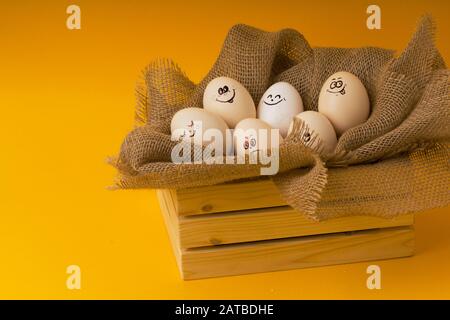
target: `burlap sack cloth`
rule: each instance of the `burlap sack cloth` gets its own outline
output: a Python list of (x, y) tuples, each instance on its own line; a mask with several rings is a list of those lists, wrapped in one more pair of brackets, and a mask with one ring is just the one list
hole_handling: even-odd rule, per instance
[(171, 162), (171, 151), (175, 143), (170, 140), (170, 122), (174, 112), (187, 107), (202, 107), (203, 92), (208, 82), (217, 76), (228, 76), (243, 84), (257, 103), (267, 88), (274, 82), (287, 81), (301, 93), (305, 110), (317, 110), (319, 92), (326, 79), (337, 71), (348, 71), (359, 77), (367, 89), (370, 97), (372, 110), (367, 122), (349, 130), (340, 137), (335, 154), (325, 159), (319, 157), (317, 151), (306, 148), (297, 137), (303, 128), (297, 123), (293, 132), (280, 147), (280, 172), (272, 178), (287, 203), (312, 219), (321, 220), (350, 215), (371, 215), (386, 218), (450, 204), (449, 182), (450, 100), (449, 93), (450, 73), (434, 44), (434, 27), (431, 17), (424, 16), (416, 32), (405, 50), (396, 57), (391, 50), (369, 47), (351, 49), (341, 48), (311, 48), (303, 36), (294, 30), (287, 29), (276, 32), (266, 32), (244, 25), (236, 25), (229, 32), (217, 61), (204, 79), (197, 86), (171, 61), (158, 61), (149, 65), (144, 72), (144, 80), (137, 88), (137, 126), (125, 139), (118, 156), (110, 161), (119, 171), (115, 188), (185, 188), (222, 183), (234, 180), (260, 176), (260, 166), (248, 164), (175, 164)]

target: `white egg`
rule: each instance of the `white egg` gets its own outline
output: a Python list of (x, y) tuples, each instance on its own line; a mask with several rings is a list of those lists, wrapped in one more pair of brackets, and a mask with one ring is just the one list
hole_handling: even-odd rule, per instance
[(234, 128), (238, 122), (246, 118), (256, 118), (256, 109), (252, 97), (245, 87), (235, 80), (227, 77), (219, 77), (212, 80), (205, 89), (203, 99), (203, 103), (204, 109), (222, 117), (230, 128)]
[(283, 140), (278, 130), (271, 131), (274, 129), (268, 124), (260, 119), (250, 118), (249, 119), (245, 119), (239, 122), (233, 132), (234, 149), (238, 156), (243, 156), (246, 154), (250, 155), (256, 152), (266, 151), (272, 148), (278, 148)]
[(347, 130), (358, 125), (363, 123), (368, 119), (370, 111), (370, 104), (368, 94), (362, 82), (354, 75), (348, 72), (338, 72), (329, 77), (322, 88), (319, 96), (318, 107), (318, 111), (326, 116), (330, 121), (334, 127), (339, 136)]
[[(308, 127), (308, 131), (302, 132), (302, 139), (305, 145), (314, 149), (315, 149), (321, 141), (325, 153), (332, 153), (337, 145), (337, 139), (335, 131), (330, 121), (322, 114), (318, 112), (312, 111), (306, 111), (299, 114), (294, 117), (300, 120)], [(289, 133), (291, 133), (293, 126), (293, 122), (292, 122), (289, 129)], [(313, 139), (314, 135), (318, 138)]]
[(286, 82), (278, 82), (269, 87), (262, 97), (259, 103), (257, 113), (258, 118), (266, 122), (274, 128), (278, 128), (280, 130), (280, 134), (284, 137), (286, 136), (293, 117), (304, 110), (301, 96), (295, 88), (290, 84)]
[(211, 144), (220, 135), (223, 143), (222, 149), (224, 154), (230, 154), (232, 147), (232, 137), (227, 125), (223, 119), (216, 115), (201, 108), (186, 108), (178, 111), (173, 117), (171, 121), (171, 128), (172, 140), (177, 141), (189, 141), (195, 144), (205, 146)]

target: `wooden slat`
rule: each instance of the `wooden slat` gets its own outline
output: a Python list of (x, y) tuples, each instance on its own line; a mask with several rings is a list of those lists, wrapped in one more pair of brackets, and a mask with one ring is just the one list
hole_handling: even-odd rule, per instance
[[(288, 206), (262, 209), (258, 209), (203, 215), (178, 217), (177, 221), (179, 234), (179, 247), (184, 248), (192, 248), (206, 246), (274, 239), (332, 233), (380, 228), (412, 225), (414, 221), (412, 215), (407, 215), (392, 219), (386, 219), (364, 216), (345, 217), (321, 222), (312, 221)], [(173, 196), (168, 190), (160, 191), (166, 200), (168, 208), (172, 216), (176, 217)]]
[[(319, 266), (410, 256), (414, 251), (414, 232), (411, 226), (385, 228), (372, 230), (336, 233), (321, 235), (294, 237), (275, 240), (268, 240), (186, 249), (180, 248), (181, 243), (180, 220), (189, 218), (176, 216), (173, 207), (173, 200), (169, 197), (170, 193), (159, 190), (157, 192), (176, 258), (183, 279), (194, 279), (262, 272)], [(192, 219), (205, 218), (208, 216), (199, 216)], [(229, 214), (217, 214), (217, 216), (224, 216)]]
[(414, 251), (414, 230), (410, 227), (399, 227), (356, 232), (348, 234), (338, 234), (293, 238), (278, 240), (272, 240), (250, 243), (191, 249), (185, 249), (181, 251), (182, 275), (185, 280), (213, 277), (282, 270), (358, 262), (411, 256)]
[(176, 202), (176, 211), (178, 215), (195, 215), (240, 210), (281, 206), (286, 204), (280, 197), (278, 190), (271, 180), (266, 179), (264, 180), (251, 181), (210, 186), (177, 190), (171, 190), (173, 198)]

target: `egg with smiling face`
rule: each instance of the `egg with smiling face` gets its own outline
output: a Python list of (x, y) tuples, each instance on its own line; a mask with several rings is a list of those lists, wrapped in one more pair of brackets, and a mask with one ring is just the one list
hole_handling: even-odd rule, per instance
[(323, 114), (329, 119), (338, 135), (342, 135), (346, 131), (351, 128), (363, 123), (368, 119), (370, 112), (370, 104), (368, 94), (362, 82), (354, 75), (348, 72), (339, 72), (330, 76), (322, 87), (319, 97), (318, 106), (318, 111)]
[(234, 128), (241, 120), (248, 118), (256, 118), (256, 110), (255, 105), (251, 96), (247, 89), (241, 84), (235, 80), (227, 77), (219, 77), (212, 80), (205, 89), (203, 99), (203, 105), (204, 109), (221, 117), (227, 124), (230, 128)]
[(257, 113), (258, 118), (266, 122), (271, 126), (280, 130), (280, 134), (284, 137), (286, 137), (291, 122), (294, 116), (303, 111), (303, 104), (301, 96), (295, 88), (290, 84), (286, 82), (278, 82), (269, 87), (262, 97), (259, 103)]

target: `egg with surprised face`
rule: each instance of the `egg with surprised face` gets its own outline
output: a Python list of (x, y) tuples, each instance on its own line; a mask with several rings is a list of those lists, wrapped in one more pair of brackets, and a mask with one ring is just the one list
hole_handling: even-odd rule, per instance
[(184, 108), (175, 113), (171, 121), (171, 139), (174, 141), (185, 141), (200, 145), (206, 146), (216, 141), (215, 139), (220, 136), (222, 140), (222, 148), (223, 154), (229, 154), (232, 152), (231, 133), (228, 129), (228, 127), (223, 119), (201, 108)]
[(294, 116), (303, 111), (303, 104), (301, 96), (295, 88), (290, 84), (286, 82), (278, 82), (269, 87), (262, 97), (259, 103), (257, 113), (258, 118), (266, 122), (274, 128), (280, 129), (281, 136), (286, 137), (291, 122)]
[(273, 128), (265, 122), (259, 119), (249, 118), (250, 119), (245, 119), (238, 123), (233, 132), (233, 139), (235, 152), (239, 156), (250, 155), (254, 155), (264, 151), (265, 152), (272, 148), (278, 148), (283, 139), (277, 130), (272, 131)]
[(358, 125), (363, 123), (368, 119), (370, 111), (370, 104), (368, 94), (362, 82), (354, 75), (348, 72), (338, 72), (329, 77), (322, 88), (319, 96), (318, 107), (318, 111), (326, 116), (330, 120), (338, 135), (342, 135), (347, 130)]
[(205, 89), (203, 99), (203, 105), (204, 109), (221, 117), (227, 124), (230, 128), (234, 128), (237, 124), (240, 121), (247, 118), (256, 118), (256, 110), (255, 105), (251, 96), (247, 89), (241, 84), (235, 80), (227, 77), (219, 77), (212, 80)]

